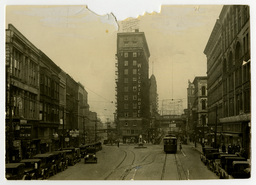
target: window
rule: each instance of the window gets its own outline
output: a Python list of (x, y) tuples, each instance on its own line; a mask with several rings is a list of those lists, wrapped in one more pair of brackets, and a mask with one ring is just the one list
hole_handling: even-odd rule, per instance
[(127, 58), (128, 56), (128, 52), (124, 52), (124, 57)]
[(133, 66), (137, 66), (137, 61), (135, 60), (133, 60)]
[(133, 52), (133, 57), (137, 57), (137, 53), (135, 52)]
[(128, 100), (128, 95), (124, 95), (124, 100)]
[(137, 73), (137, 69), (133, 69), (133, 75), (136, 75)]
[(124, 74), (127, 75), (128, 75), (128, 69), (124, 69)]
[(128, 66), (128, 61), (124, 61), (124, 66)]
[(124, 92), (128, 92), (128, 87), (126, 85), (124, 88)]
[[(130, 115), (126, 112), (125, 114), (124, 112), (124, 116), (127, 117)], [(127, 125), (128, 127), (128, 122)]]
[(137, 41), (134, 41), (132, 42), (133, 46), (137, 46)]
[(127, 46), (128, 46), (129, 42), (130, 41), (124, 41), (124, 45)]
[(128, 78), (124, 78), (124, 83), (128, 83)]
[(133, 100), (137, 100), (137, 95), (133, 95)]
[(124, 109), (128, 109), (128, 104), (124, 104)]
[(206, 108), (206, 100), (204, 100), (206, 99), (202, 100), (202, 110), (205, 110)]
[(125, 122), (125, 126), (128, 126), (128, 122)]
[(206, 87), (204, 86), (202, 86), (202, 96), (205, 96), (206, 94)]
[(137, 91), (137, 86), (133, 86), (133, 91)]
[(133, 79), (133, 82), (136, 82), (137, 80), (137, 78), (135, 76)]
[(137, 109), (137, 103), (133, 103), (133, 109)]

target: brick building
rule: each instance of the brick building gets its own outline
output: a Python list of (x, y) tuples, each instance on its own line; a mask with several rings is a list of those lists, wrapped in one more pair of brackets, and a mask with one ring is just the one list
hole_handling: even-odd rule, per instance
[(117, 68), (116, 93), (117, 91), (117, 117), (119, 136), (124, 142), (137, 142), (140, 135), (146, 140), (148, 136), (149, 120), (150, 113), (149, 108), (149, 82), (148, 71), (149, 69), (148, 62), (150, 55), (146, 39), (144, 33), (137, 30), (134, 32), (125, 32), (117, 34), (117, 52), (116, 56), (117, 62), (116, 64)]

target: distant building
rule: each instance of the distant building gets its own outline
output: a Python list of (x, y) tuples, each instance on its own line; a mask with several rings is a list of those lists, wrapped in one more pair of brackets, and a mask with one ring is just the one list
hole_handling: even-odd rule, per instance
[(150, 110), (150, 116), (153, 117), (157, 114), (158, 114), (158, 100), (157, 85), (156, 79), (154, 75), (152, 74), (149, 80), (150, 80), (149, 87), (150, 85), (149, 90), (149, 94)]
[(43, 153), (49, 151), (56, 149), (55, 144), (55, 140), (53, 140), (53, 134), (57, 133), (60, 122), (59, 115), (59, 87), (60, 81), (58, 76), (61, 70), (50, 58), (40, 51), (41, 58), (40, 67), (40, 111), (40, 121), (38, 125), (38, 129), (37, 131), (38, 135), (38, 139), (41, 140), (40, 144), (40, 148)]
[(149, 68), (148, 63), (150, 55), (146, 39), (144, 33), (137, 30), (134, 32), (126, 32), (117, 34), (117, 55), (116, 53), (117, 63), (116, 62), (117, 70), (116, 88), (117, 96), (117, 120), (119, 136), (124, 142), (137, 142), (140, 135), (146, 140), (148, 136), (149, 120), (150, 112), (149, 107), (149, 81), (148, 72)]
[(195, 128), (194, 129), (196, 136), (197, 141), (204, 143), (208, 129), (207, 125), (208, 123), (207, 104), (208, 101), (207, 96), (207, 77), (205, 76), (197, 76), (199, 77), (195, 77), (193, 82), (194, 86), (194, 101), (192, 107), (193, 112), (192, 113)]
[(195, 99), (195, 95), (194, 90), (195, 92), (195, 87), (193, 83), (188, 80), (187, 97), (187, 131), (189, 135), (189, 136), (193, 138), (194, 136), (194, 131), (196, 126), (194, 125), (196, 125), (193, 119), (193, 107)]
[(204, 51), (207, 58), (208, 93), (209, 126), (213, 127), (217, 126), (215, 139), (218, 145), (224, 144), (226, 145), (239, 145), (246, 157), (250, 158), (251, 130), (251, 101), (250, 58), (250, 21), (249, 6), (245, 5), (225, 5), (220, 13), (219, 18), (216, 22)]

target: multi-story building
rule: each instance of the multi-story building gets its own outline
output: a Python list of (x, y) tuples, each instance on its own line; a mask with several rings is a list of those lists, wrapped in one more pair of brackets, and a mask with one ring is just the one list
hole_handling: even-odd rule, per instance
[(85, 125), (89, 123), (88, 117), (89, 111), (88, 98), (88, 94), (86, 90), (85, 90), (83, 85), (79, 82), (78, 83), (78, 127), (80, 138), (80, 143), (86, 144), (85, 143), (85, 131), (86, 133)]
[(211, 34), (204, 51), (207, 57), (208, 94), (209, 125), (212, 125), (216, 124), (216, 137), (218, 145), (238, 145), (244, 153), (246, 157), (250, 157), (250, 125), (251, 127), (250, 100), (251, 97), (250, 92), (251, 88), (250, 73), (250, 23), (249, 6), (245, 5), (225, 5), (223, 8)]
[(42, 153), (53, 150), (59, 147), (59, 141), (54, 139), (53, 135), (58, 132), (58, 128), (60, 123), (59, 114), (59, 86), (60, 82), (59, 78), (59, 74), (61, 70), (51, 59), (42, 52), (40, 54), (41, 58), (40, 65), (40, 108), (40, 121), (37, 129), (38, 137), (41, 141), (40, 144), (40, 148)]
[(59, 84), (59, 118), (60, 122), (58, 130), (58, 139), (59, 137), (61, 144), (62, 149), (65, 146), (63, 146), (65, 142), (64, 141), (64, 135), (66, 131), (66, 127), (65, 123), (66, 117), (66, 74), (62, 69), (61, 72), (59, 74), (60, 83)]
[(194, 87), (194, 101), (192, 107), (192, 115), (195, 127), (194, 130), (197, 136), (196, 138), (198, 142), (204, 143), (205, 141), (206, 134), (208, 130), (207, 127), (208, 122), (207, 107), (207, 77), (205, 76), (197, 76), (199, 77), (195, 77), (193, 81)]
[(190, 138), (193, 139), (194, 139), (195, 135), (194, 137), (195, 131), (195, 124), (192, 114), (193, 116), (193, 106), (195, 99), (195, 93), (194, 95), (195, 88), (194, 84), (189, 80), (188, 82), (187, 95), (187, 132)]
[(116, 56), (117, 60), (117, 75), (118, 75), (116, 84), (117, 98), (117, 114), (118, 130), (120, 138), (122, 138), (124, 142), (137, 142), (140, 137), (146, 140), (148, 136), (149, 120), (150, 113), (149, 108), (149, 84), (148, 71), (149, 69), (148, 62), (150, 55), (146, 39), (144, 33), (137, 30), (134, 32), (125, 32), (117, 34), (117, 52)]
[(39, 99), (40, 95), (39, 86), (39, 74), (40, 52), (29, 40), (16, 29), (13, 25), (9, 24), (6, 30), (6, 134), (6, 151), (7, 153), (6, 158), (8, 162), (16, 161), (26, 156), (27, 151), (35, 149), (38, 142), (32, 139), (37, 137), (36, 127), (39, 121)]

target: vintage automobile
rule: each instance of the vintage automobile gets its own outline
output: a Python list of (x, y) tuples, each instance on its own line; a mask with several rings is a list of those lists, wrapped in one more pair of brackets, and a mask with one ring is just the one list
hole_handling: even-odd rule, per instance
[(207, 166), (210, 170), (214, 172), (216, 171), (216, 167), (215, 165), (216, 163), (220, 163), (220, 155), (224, 153), (220, 152), (212, 152), (214, 153), (209, 153), (207, 158), (206, 161)]
[(250, 162), (248, 161), (233, 161), (232, 165), (231, 178), (250, 178), (251, 174), (250, 176)]
[(78, 148), (80, 148), (80, 152), (81, 158), (84, 158), (86, 153), (86, 148), (87, 150), (88, 145), (82, 145)]
[(75, 152), (75, 148), (71, 147), (69, 148), (63, 148), (63, 152), (64, 150), (66, 154), (66, 158), (68, 159), (68, 165), (72, 166), (75, 165), (76, 161)]
[(200, 156), (201, 161), (206, 165), (207, 165), (208, 160), (207, 159), (210, 155), (211, 157), (211, 153), (215, 153), (220, 151), (219, 150), (215, 148), (209, 147), (204, 147), (203, 150), (203, 152)]
[(54, 159), (54, 155), (51, 153), (47, 153), (43, 154), (38, 154), (33, 157), (35, 159), (41, 159), (42, 163), (41, 161), (42, 175), (42, 179), (46, 179), (49, 178), (50, 175), (52, 175), (56, 174), (56, 164)]
[(26, 164), (25, 165), (24, 173), (26, 174), (26, 176), (25, 180), (34, 180), (39, 178), (42, 174), (41, 163), (41, 159), (24, 159), (19, 162)]
[(25, 180), (26, 176), (24, 173), (25, 165), (24, 163), (7, 163), (6, 166), (6, 179), (9, 180)]
[(56, 165), (56, 173), (59, 172), (64, 171), (67, 167), (68, 163), (67, 165), (66, 156), (66, 152), (62, 151), (54, 151), (52, 152), (54, 160), (54, 161)]
[(221, 167), (219, 173), (220, 179), (228, 179), (232, 172), (232, 165), (233, 161), (246, 161), (246, 159), (242, 157), (236, 156), (224, 156), (226, 157), (221, 157)]
[(213, 162), (214, 167), (214, 171), (219, 177), (223, 172), (224, 170), (224, 173), (226, 173), (224, 168), (225, 164), (225, 157), (235, 157), (238, 155), (234, 154), (223, 153), (219, 155), (219, 159), (218, 159)]
[(86, 156), (84, 157), (84, 161), (85, 165), (87, 163), (97, 163), (96, 151), (95, 147), (88, 147), (87, 149)]

